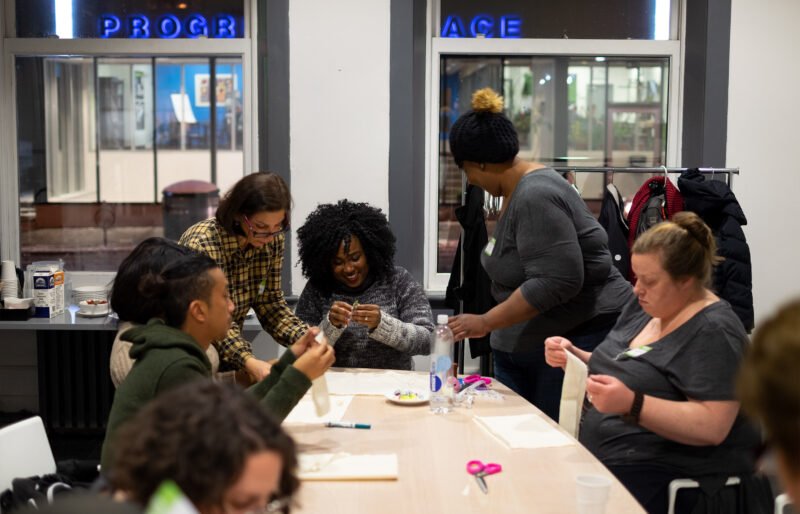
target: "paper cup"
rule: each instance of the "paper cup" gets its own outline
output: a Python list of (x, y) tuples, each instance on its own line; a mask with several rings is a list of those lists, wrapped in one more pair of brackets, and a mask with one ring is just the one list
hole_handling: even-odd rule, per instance
[(12, 279), (16, 280), (16, 271), (14, 261), (8, 260), (4, 260), (0, 269), (0, 276), (4, 281)]
[(611, 478), (603, 475), (589, 474), (583, 474), (575, 477), (577, 510), (579, 514), (603, 514), (607, 501), (610, 488), (612, 482)]

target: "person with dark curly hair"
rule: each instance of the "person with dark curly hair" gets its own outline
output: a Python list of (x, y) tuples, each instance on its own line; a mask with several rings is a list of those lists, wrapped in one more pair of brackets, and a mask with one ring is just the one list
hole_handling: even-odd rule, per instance
[(456, 339), (490, 337), (496, 378), (554, 419), (558, 421), (563, 375), (561, 369), (548, 367), (544, 357), (544, 339), (555, 334), (567, 335), (580, 349), (590, 351), (599, 344), (614, 324), (628, 299), (633, 297), (631, 286), (613, 266), (606, 233), (573, 186), (552, 168), (520, 158), (518, 133), (503, 112), (503, 98), (487, 87), (474, 93), (471, 110), (459, 117), (450, 130), (449, 141), (453, 158), (470, 183), (502, 200), (500, 219), (479, 259), (491, 281), (491, 293), (497, 305), (483, 314), (463, 314), (450, 318), (449, 323)]
[(775, 459), (781, 485), (797, 505), (800, 501), (800, 377), (798, 373), (800, 366), (800, 300), (794, 300), (784, 305), (756, 329), (752, 342), (740, 369), (737, 384), (737, 394), (742, 403), (742, 410), (748, 415), (762, 422), (767, 442), (775, 451)]
[(285, 234), (289, 229), (289, 217), (292, 200), (287, 184), (279, 175), (269, 172), (257, 172), (244, 176), (223, 196), (214, 217), (197, 223), (185, 231), (178, 242), (213, 258), (223, 271), (229, 283), (229, 292), (234, 305), (233, 322), (225, 335), (214, 342), (221, 357), (220, 371), (245, 369), (254, 382), (263, 379), (269, 372), (270, 364), (254, 356), (251, 342), (244, 338), (241, 331), (247, 313), (252, 307), (264, 329), (281, 345), (288, 347), (305, 334), (309, 327), (294, 315), (286, 302), (281, 286), (281, 275), (284, 256)]
[[(117, 388), (109, 415), (101, 457), (102, 469), (107, 470), (118, 440), (116, 432), (121, 425), (131, 418), (150, 400), (177, 386), (210, 376), (210, 364), (205, 352), (211, 343), (224, 335), (230, 327), (233, 304), (228, 293), (228, 283), (222, 271), (209, 256), (195, 251), (172, 262), (163, 269), (141, 277), (137, 289), (144, 299), (155, 304), (161, 315), (123, 333), (121, 338), (132, 343), (130, 354), (136, 362), (125, 380)], [(248, 389), (276, 419), (284, 419), (310, 387), (312, 380), (322, 375), (334, 362), (334, 351), (323, 339), (319, 344), (314, 338), (320, 334), (319, 327), (312, 327), (271, 367), (269, 375)]]
[(321, 204), (308, 217), (298, 232), (298, 250), (303, 273), (309, 280), (299, 298), (295, 313), (305, 322), (318, 325), (335, 349), (338, 366), (412, 370), (412, 356), (430, 354), (430, 335), (434, 328), (430, 305), (422, 288), (405, 268), (394, 265), (396, 239), (383, 212), (368, 204), (341, 200), (335, 204)]
[(276, 420), (263, 410), (254, 398), (235, 386), (206, 380), (183, 385), (163, 394), (145, 406), (129, 421), (119, 429), (119, 438), (111, 466), (110, 483), (117, 496), (144, 507), (160, 485), (169, 480), (175, 483), (201, 514), (232, 514), (259, 511), (273, 512), (288, 506), (299, 485), (295, 444)]

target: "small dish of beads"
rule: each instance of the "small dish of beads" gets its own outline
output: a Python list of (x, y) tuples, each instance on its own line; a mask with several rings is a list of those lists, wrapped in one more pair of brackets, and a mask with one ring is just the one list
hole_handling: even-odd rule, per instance
[(385, 394), (386, 399), (393, 403), (405, 405), (418, 405), (426, 403), (429, 401), (429, 391), (421, 391), (410, 389), (399, 389)]

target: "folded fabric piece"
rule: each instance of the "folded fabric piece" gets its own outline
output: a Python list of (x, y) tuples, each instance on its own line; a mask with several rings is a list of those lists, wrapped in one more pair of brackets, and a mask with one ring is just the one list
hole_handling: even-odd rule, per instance
[(481, 426), (508, 448), (534, 448), (567, 446), (575, 444), (575, 442), (535, 414), (525, 414), (521, 415), (499, 416), (484, 417), (478, 416), (472, 418)]
[(328, 422), (336, 422), (341, 421), (354, 396), (332, 396), (329, 401), (330, 407), (329, 412), (322, 416), (317, 416), (315, 403), (310, 395), (306, 394), (283, 421), (283, 424), (294, 424), (307, 423), (320, 424)]
[(327, 414), (330, 410), (330, 401), (325, 374), (317, 378), (312, 381), (311, 392), (312, 397), (315, 407), (317, 416), (321, 417)]
[(352, 455), (348, 453), (324, 453), (326, 454), (300, 454), (298, 458), (299, 462), (298, 477), (303, 480), (396, 480), (398, 476), (398, 469), (397, 454)]
[(564, 430), (577, 439), (579, 431), (579, 426), (585, 394), (586, 382), (588, 372), (586, 364), (576, 356), (570, 352), (565, 350), (567, 357), (567, 363), (562, 388), (559, 416), (559, 424)]
[(388, 371), (386, 372), (342, 373), (326, 373), (329, 393), (333, 395), (374, 395), (383, 396), (387, 393), (393, 393), (396, 389), (427, 391), (429, 387), (429, 375), (402, 373)]

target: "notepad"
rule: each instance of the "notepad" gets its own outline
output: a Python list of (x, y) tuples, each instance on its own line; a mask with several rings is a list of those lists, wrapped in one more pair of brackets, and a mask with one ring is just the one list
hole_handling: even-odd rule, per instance
[(317, 480), (335, 481), (362, 480), (396, 480), (398, 476), (398, 463), (396, 454), (378, 454), (354, 455), (347, 453), (325, 453), (323, 454), (300, 454), (298, 458), (299, 462), (298, 477), (302, 480), (310, 481)]
[(535, 414), (524, 414), (522, 415), (498, 416), (485, 417), (477, 416), (473, 418), (478, 425), (482, 427), (504, 445), (510, 449), (521, 448), (537, 448), (567, 446), (575, 444), (574, 441)]

